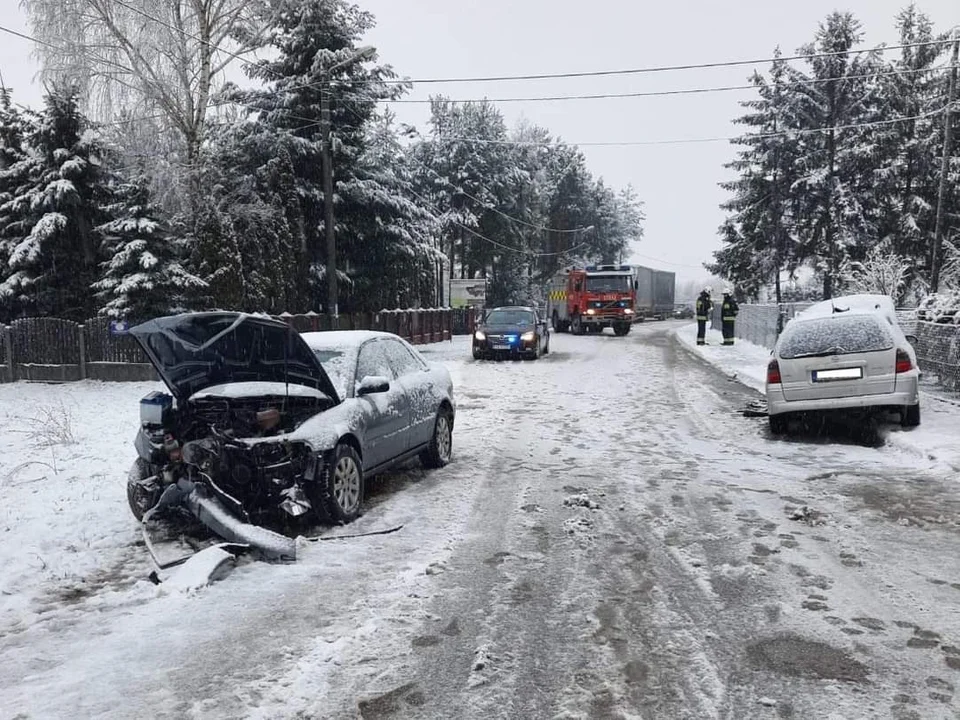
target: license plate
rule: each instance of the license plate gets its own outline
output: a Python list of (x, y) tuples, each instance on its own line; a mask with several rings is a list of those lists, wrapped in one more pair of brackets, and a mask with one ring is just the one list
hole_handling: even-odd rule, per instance
[(842, 380), (859, 379), (863, 378), (863, 372), (861, 367), (854, 368), (834, 369), (813, 371), (813, 382), (825, 382)]
[(509, 350), (511, 349), (510, 345), (500, 344), (494, 344), (493, 347), (494, 350)]

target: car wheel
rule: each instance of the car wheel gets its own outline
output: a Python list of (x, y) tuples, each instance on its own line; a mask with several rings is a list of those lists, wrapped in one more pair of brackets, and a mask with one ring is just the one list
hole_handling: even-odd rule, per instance
[(769, 426), (772, 435), (782, 435), (786, 434), (789, 428), (789, 417), (785, 414), (769, 415)]
[(348, 444), (339, 443), (325, 464), (319, 482), (320, 499), (322, 507), (329, 519), (335, 522), (348, 523), (359, 517), (364, 491), (364, 480), (362, 462), (356, 450)]
[(554, 329), (559, 332), (563, 332), (564, 330), (563, 325), (560, 320), (558, 314), (555, 310), (552, 314), (552, 324)]
[(920, 425), (920, 405), (918, 404), (906, 406), (901, 414), (901, 425), (904, 427), (916, 427)]
[(474, 360), (479, 360), (483, 359), (483, 353), (479, 350), (477, 348), (473, 348), (472, 354)]
[(549, 355), (550, 351), (550, 342), (549, 335), (548, 335), (545, 346), (543, 352), (544, 355)]
[(145, 482), (154, 475), (150, 465), (141, 458), (137, 458), (129, 472), (127, 484), (127, 498), (131, 511), (138, 521), (142, 520), (144, 515), (158, 503), (161, 495), (161, 488), (159, 482)]
[(574, 315), (571, 321), (571, 333), (575, 335), (582, 335), (584, 332), (584, 327), (582, 323), (579, 315)]
[(420, 458), (423, 465), (428, 468), (434, 469), (443, 467), (449, 463), (452, 456), (453, 415), (450, 409), (444, 405), (439, 411), (436, 418), (434, 432), (428, 448), (421, 454)]
[(616, 336), (624, 336), (629, 333), (631, 328), (629, 324), (623, 323), (625, 324), (619, 324), (614, 326), (614, 331)]

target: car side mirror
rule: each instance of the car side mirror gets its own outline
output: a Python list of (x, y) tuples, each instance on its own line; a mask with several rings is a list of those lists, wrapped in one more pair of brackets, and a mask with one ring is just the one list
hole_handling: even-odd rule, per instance
[(378, 376), (366, 376), (358, 383), (357, 392), (357, 396), (360, 397), (373, 394), (381, 394), (389, 391), (390, 387), (389, 381), (386, 377)]
[(908, 342), (913, 346), (915, 346), (919, 342), (918, 338), (914, 335), (910, 334), (906, 334), (905, 337)]

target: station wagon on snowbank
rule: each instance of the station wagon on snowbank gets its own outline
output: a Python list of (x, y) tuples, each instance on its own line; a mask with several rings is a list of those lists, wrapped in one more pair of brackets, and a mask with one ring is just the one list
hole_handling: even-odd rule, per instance
[(890, 412), (899, 414), (903, 425), (909, 428), (920, 424), (919, 371), (915, 351), (897, 322), (893, 301), (888, 296), (856, 295), (821, 302), (800, 313), (786, 325), (775, 346), (767, 369), (766, 390), (770, 430), (776, 435), (788, 431), (790, 418), (813, 412)]

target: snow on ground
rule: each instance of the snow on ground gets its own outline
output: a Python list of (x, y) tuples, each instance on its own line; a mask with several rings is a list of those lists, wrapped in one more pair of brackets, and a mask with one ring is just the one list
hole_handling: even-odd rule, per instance
[[(273, 565), (242, 560), (226, 580), (204, 588), (188, 573), (155, 587), (144, 579), (151, 568), (123, 494), (140, 398), (156, 384), (0, 385), (0, 599), (0, 716), (162, 718), (367, 718), (618, 717), (887, 717), (893, 701), (925, 718), (949, 717), (960, 629), (955, 610), (960, 581), (955, 542), (960, 519), (942, 461), (960, 409), (927, 402), (921, 429), (886, 435), (908, 438), (926, 451), (908, 453), (894, 441), (879, 449), (849, 442), (770, 438), (763, 419), (744, 417), (738, 410), (752, 392), (694, 360), (670, 336), (672, 323), (649, 323), (625, 337), (555, 335), (550, 356), (539, 362), (472, 362), (468, 337), (419, 349), (451, 371), (458, 401), (453, 464), (428, 473), (415, 466), (373, 482), (365, 514), (348, 528), (324, 529), (324, 538), (404, 526), (392, 535), (301, 543), (296, 564)], [(711, 332), (711, 346), (689, 349), (755, 389), (762, 382), (768, 351), (741, 343), (725, 349)], [(680, 340), (692, 346), (695, 329), (680, 327)]]
[(82, 598), (90, 586), (108, 585), (129, 564), (143, 564), (130, 547), (136, 538), (136, 525), (127, 509), (124, 489), (126, 474), (135, 456), (133, 444), (138, 421), (138, 399), (150, 391), (163, 389), (159, 383), (105, 383), (92, 381), (59, 385), (19, 383), (0, 385), (0, 538), (0, 568), (0, 627), (25, 629), (41, 618), (46, 604), (64, 597)]
[[(960, 440), (957, 435), (960, 424), (960, 401), (951, 398), (944, 392), (929, 384), (921, 394), (922, 422), (920, 427), (907, 430), (896, 424), (889, 424), (886, 428), (886, 441), (907, 451), (945, 463), (956, 471), (960, 471)], [(733, 346), (722, 346), (722, 335), (720, 331), (708, 329), (706, 338), (708, 345), (702, 346), (696, 345), (697, 324), (693, 323), (678, 329), (677, 336), (686, 347), (708, 362), (743, 384), (761, 393), (765, 392), (766, 369), (771, 357), (771, 351), (766, 348), (738, 338)]]

